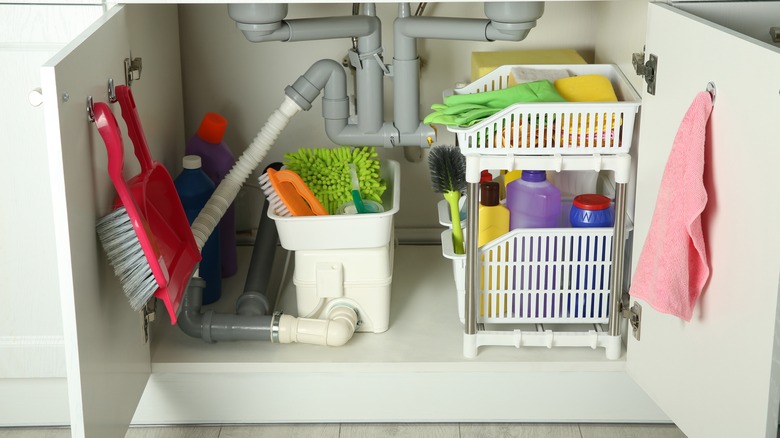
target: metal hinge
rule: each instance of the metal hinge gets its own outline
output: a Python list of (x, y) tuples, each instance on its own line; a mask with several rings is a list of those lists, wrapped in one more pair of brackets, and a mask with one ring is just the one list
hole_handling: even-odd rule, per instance
[(145, 343), (149, 343), (149, 335), (151, 323), (155, 320), (155, 308), (156, 300), (152, 297), (146, 304), (142, 310), (143, 314), (143, 321), (144, 339)]
[(645, 52), (644, 51), (640, 53), (634, 53), (632, 56), (632, 61), (636, 74), (644, 77), (647, 84), (647, 92), (653, 96), (655, 93), (655, 89), (657, 73), (657, 63), (658, 59), (656, 55), (650, 54), (647, 62), (644, 61)]
[(128, 87), (132, 86), (132, 82), (135, 80), (139, 80), (141, 76), (142, 64), (142, 59), (139, 57), (131, 59), (127, 57), (124, 61), (125, 74), (126, 84)]
[(769, 32), (770, 36), (771, 39), (773, 43), (780, 43), (780, 27), (771, 27)]
[(628, 318), (628, 322), (632, 328), (632, 333), (636, 340), (639, 341), (641, 332), (641, 319), (642, 309), (640, 304), (635, 301), (631, 307), (623, 307), (622, 312), (623, 317)]

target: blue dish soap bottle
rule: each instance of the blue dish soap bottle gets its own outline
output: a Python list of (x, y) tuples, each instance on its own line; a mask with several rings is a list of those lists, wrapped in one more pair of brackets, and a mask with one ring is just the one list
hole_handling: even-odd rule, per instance
[[(174, 180), (174, 184), (185, 211), (188, 222), (192, 224), (215, 190), (215, 186), (211, 179), (205, 174), (201, 167), (201, 158), (196, 155), (188, 155), (183, 158), (183, 172)], [(199, 266), (199, 275), (206, 283), (203, 293), (202, 304), (210, 304), (218, 300), (221, 295), (221, 267), (219, 230), (217, 226), (209, 237), (201, 251), (202, 259)]]

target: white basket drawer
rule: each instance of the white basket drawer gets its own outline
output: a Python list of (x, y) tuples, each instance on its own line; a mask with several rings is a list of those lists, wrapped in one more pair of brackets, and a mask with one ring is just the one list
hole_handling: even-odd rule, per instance
[[(613, 228), (556, 228), (552, 229), (521, 229), (515, 230), (483, 246), (478, 253), (481, 260), (477, 301), (478, 323), (607, 323), (609, 315), (613, 252)], [(451, 230), (446, 230), (441, 234), (443, 255), (452, 260), (459, 306), (459, 317), (463, 321), (465, 289), (465, 255), (455, 255), (452, 246)]]
[[(609, 78), (619, 102), (601, 102), (517, 103), (469, 127), (448, 127), (457, 137), (459, 146), (464, 154), (503, 155), (550, 155), (555, 154), (570, 155), (627, 153), (632, 145), (635, 118), (640, 106), (640, 98), (621, 71), (615, 65), (528, 65), (523, 68), (566, 69), (575, 75), (599, 74)], [(464, 87), (450, 91), (455, 94), (465, 94), (499, 90), (507, 87), (513, 66), (507, 64)]]

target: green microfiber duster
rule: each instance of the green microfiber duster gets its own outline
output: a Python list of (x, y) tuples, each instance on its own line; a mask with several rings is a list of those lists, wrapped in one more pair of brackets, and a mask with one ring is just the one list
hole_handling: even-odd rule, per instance
[(451, 213), (453, 247), (455, 254), (464, 254), (463, 236), (458, 205), (461, 194), (466, 189), (466, 159), (457, 146), (438, 146), (430, 149), (428, 160), (434, 192), (441, 193), (449, 204)]
[(374, 147), (354, 147), (343, 146), (335, 148), (303, 148), (294, 153), (284, 154), (285, 166), (299, 175), (314, 194), (329, 214), (336, 214), (339, 207), (344, 203), (352, 200), (352, 182), (350, 172), (350, 164), (355, 163), (362, 199), (382, 203), (381, 196), (386, 189), (386, 182), (380, 177), (380, 164)]

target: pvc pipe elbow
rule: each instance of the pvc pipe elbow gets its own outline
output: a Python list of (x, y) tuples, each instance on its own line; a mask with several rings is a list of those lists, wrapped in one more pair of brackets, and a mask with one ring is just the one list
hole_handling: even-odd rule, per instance
[(278, 343), (290, 343), (294, 342), (330, 346), (342, 346), (351, 339), (357, 327), (357, 315), (353, 309), (346, 307), (337, 307), (330, 312), (327, 320), (299, 318), (288, 315), (281, 315), (279, 322)]
[(328, 337), (328, 345), (339, 346), (343, 345), (350, 340), (357, 328), (358, 318), (355, 310), (350, 307), (341, 306), (335, 308), (330, 311), (328, 316), (331, 323), (329, 327)]
[(517, 24), (513, 23), (505, 24), (507, 23), (491, 22), (486, 29), (486, 39), (489, 41), (512, 41), (516, 42), (524, 40), (536, 24), (536, 21), (529, 23), (521, 23)]
[[(288, 5), (283, 3), (279, 4), (228, 4), (228, 13), (231, 19), (235, 21), (237, 26), (244, 34), (249, 41), (254, 42), (268, 41), (267, 37), (275, 33), (282, 27), (282, 23), (288, 12)], [(272, 40), (279, 40), (278, 37)]]

